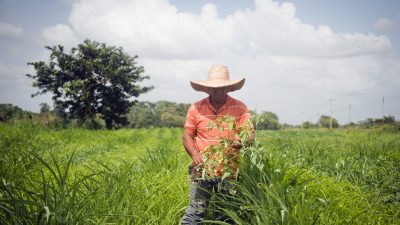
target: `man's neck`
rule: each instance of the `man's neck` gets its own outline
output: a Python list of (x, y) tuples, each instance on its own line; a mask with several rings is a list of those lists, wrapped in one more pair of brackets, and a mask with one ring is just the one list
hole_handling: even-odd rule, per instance
[(220, 108), (224, 105), (227, 100), (227, 96), (226, 93), (224, 97), (217, 97), (210, 95), (210, 102), (216, 111), (218, 112)]

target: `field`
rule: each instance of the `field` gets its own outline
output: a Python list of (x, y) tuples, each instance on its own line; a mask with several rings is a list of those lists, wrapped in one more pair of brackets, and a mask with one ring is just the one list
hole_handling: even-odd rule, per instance
[[(155, 128), (151, 129), (124, 129), (113, 131), (102, 130), (96, 131), (81, 129), (52, 129), (21, 122), (13, 124), (0, 124), (0, 224), (178, 224), (188, 204), (189, 178), (187, 174), (187, 167), (190, 161), (181, 144), (182, 129)], [(209, 219), (213, 210), (221, 210), (239, 224), (400, 224), (400, 132), (388, 129), (368, 129), (257, 131), (257, 144), (243, 151), (240, 177), (237, 183), (237, 192), (228, 199), (214, 198), (210, 208)]]

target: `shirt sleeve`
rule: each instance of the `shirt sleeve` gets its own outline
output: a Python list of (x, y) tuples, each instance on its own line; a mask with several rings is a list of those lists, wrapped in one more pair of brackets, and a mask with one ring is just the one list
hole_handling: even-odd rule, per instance
[(241, 111), (240, 115), (237, 119), (237, 124), (240, 125), (241, 125), (246, 122), (250, 119), (250, 114), (248, 109), (246, 105), (242, 104), (241, 105)]
[(197, 128), (196, 116), (195, 111), (195, 106), (193, 105), (191, 105), (188, 111), (185, 122), (184, 127), (186, 129), (196, 130)]
[(242, 114), (239, 118), (238, 124), (241, 125), (247, 122), (250, 118), (250, 113), (248, 112), (246, 112)]

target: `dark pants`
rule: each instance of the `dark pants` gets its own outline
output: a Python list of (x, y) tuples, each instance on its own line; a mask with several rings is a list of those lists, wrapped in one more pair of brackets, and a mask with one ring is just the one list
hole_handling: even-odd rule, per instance
[[(192, 177), (190, 181), (190, 192), (189, 194), (190, 202), (189, 206), (185, 212), (181, 222), (184, 225), (189, 224), (191, 225), (200, 224), (204, 219), (213, 190), (218, 195), (223, 195), (228, 196), (230, 191), (234, 190), (234, 184), (230, 181), (226, 179), (222, 181), (218, 177), (210, 180), (205, 180), (197, 179)], [(214, 215), (214, 219), (218, 220), (222, 220), (227, 219), (219, 213), (215, 211)]]

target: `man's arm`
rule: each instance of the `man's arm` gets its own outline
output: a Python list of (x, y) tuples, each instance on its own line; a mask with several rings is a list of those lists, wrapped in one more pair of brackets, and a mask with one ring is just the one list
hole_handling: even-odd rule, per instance
[(186, 151), (191, 157), (193, 161), (193, 164), (196, 165), (202, 162), (203, 160), (203, 158), (201, 154), (197, 149), (195, 145), (194, 139), (195, 137), (195, 131), (190, 129), (185, 128), (184, 130), (183, 137), (183, 144)]

